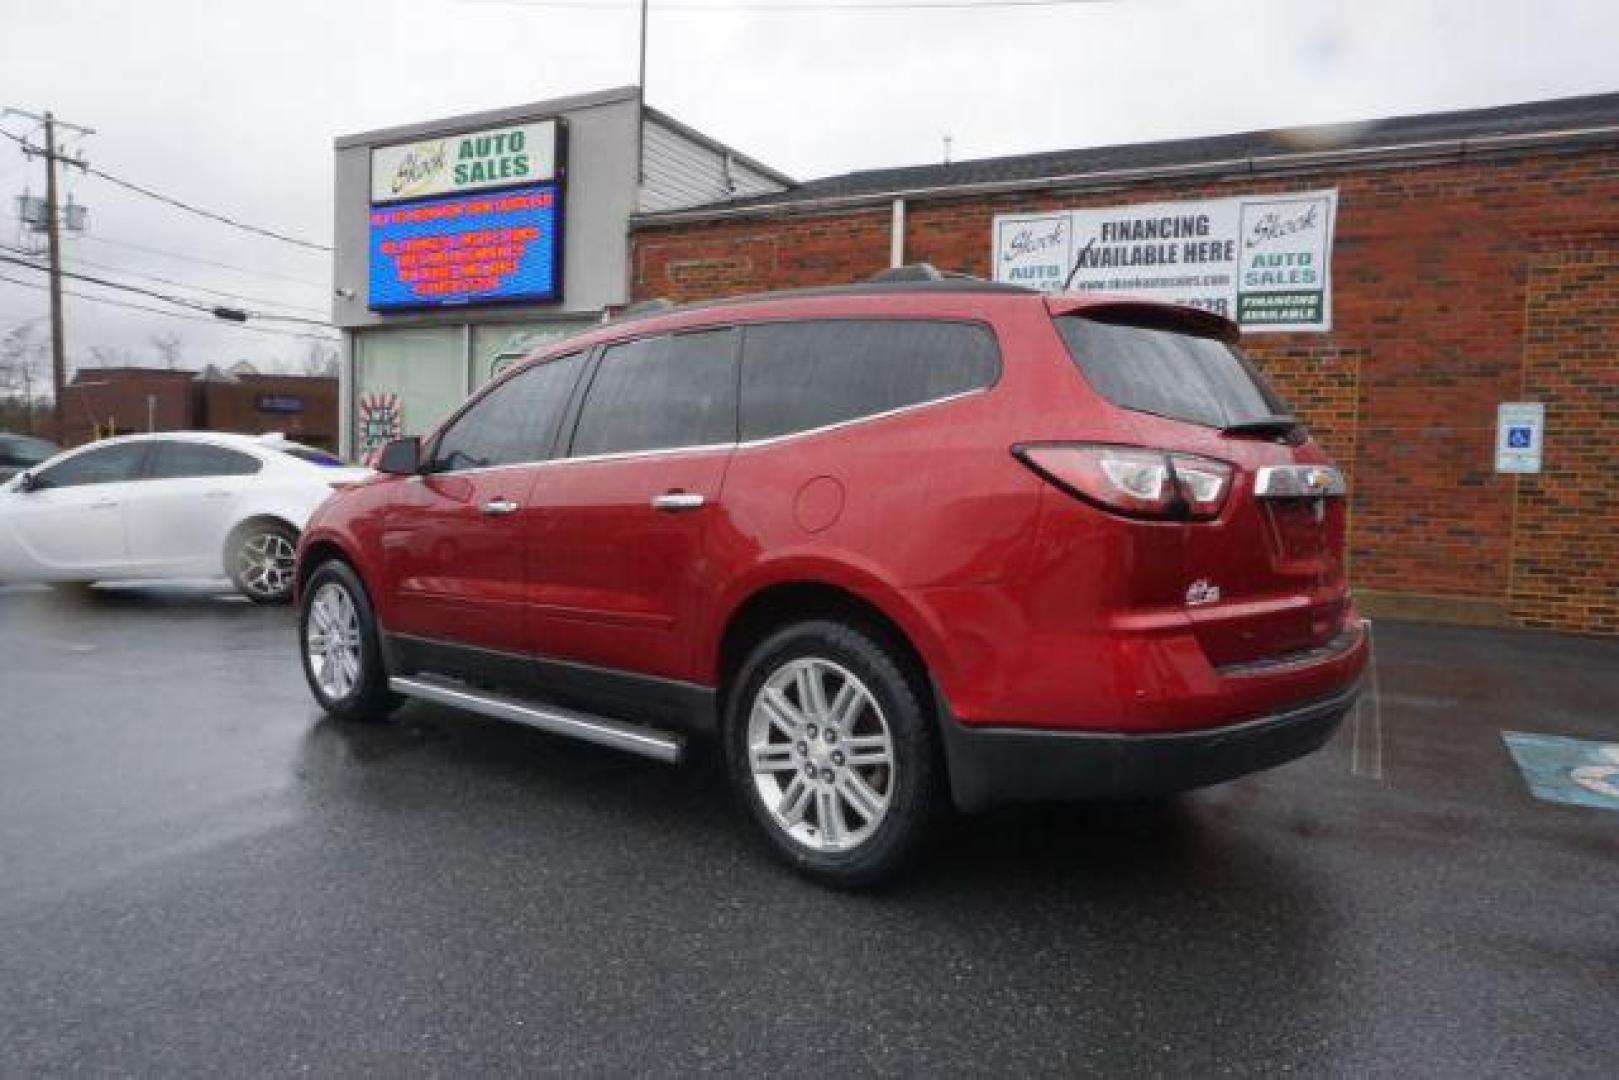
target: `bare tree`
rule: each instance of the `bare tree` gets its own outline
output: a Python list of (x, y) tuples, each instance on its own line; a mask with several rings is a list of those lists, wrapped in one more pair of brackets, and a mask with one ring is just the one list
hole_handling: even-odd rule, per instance
[(339, 355), (337, 349), (331, 345), (316, 341), (310, 341), (300, 363), (301, 373), (310, 376), (336, 378), (339, 373)]
[(183, 339), (180, 333), (171, 330), (155, 334), (149, 339), (152, 347), (165, 367), (171, 371), (179, 368), (183, 346)]
[(36, 318), (17, 324), (0, 338), (0, 427), (18, 427), (33, 433), (35, 416), (40, 404), (35, 397), (36, 392), (48, 391), (50, 384), (48, 373), (49, 348), (41, 328), (41, 319)]
[(137, 357), (131, 349), (121, 346), (96, 345), (91, 347), (89, 351), (92, 362), (96, 367), (131, 367), (138, 366)]

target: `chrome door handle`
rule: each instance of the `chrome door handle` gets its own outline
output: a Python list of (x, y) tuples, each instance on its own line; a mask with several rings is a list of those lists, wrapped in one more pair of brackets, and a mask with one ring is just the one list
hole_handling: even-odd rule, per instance
[(88, 508), (96, 510), (116, 508), (120, 505), (118, 501), (112, 500), (104, 500), (90, 504)]
[(482, 503), (480, 509), (484, 515), (505, 515), (513, 513), (519, 509), (519, 505), (515, 502), (504, 498), (498, 498)]
[(656, 510), (668, 512), (675, 512), (699, 509), (705, 504), (705, 498), (702, 494), (676, 491), (663, 493), (652, 498), (651, 505)]
[(230, 498), (231, 492), (227, 490), (212, 490), (205, 493), (205, 498), (212, 499)]

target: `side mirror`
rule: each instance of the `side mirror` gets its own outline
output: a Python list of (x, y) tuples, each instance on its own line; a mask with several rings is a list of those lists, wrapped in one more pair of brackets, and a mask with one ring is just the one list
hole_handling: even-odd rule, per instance
[(31, 471), (25, 471), (18, 477), (16, 488), (19, 492), (27, 493), (37, 490), (43, 486), (37, 476)]
[(385, 445), (377, 460), (376, 469), (381, 473), (399, 476), (417, 475), (421, 470), (421, 440), (415, 436), (391, 441)]

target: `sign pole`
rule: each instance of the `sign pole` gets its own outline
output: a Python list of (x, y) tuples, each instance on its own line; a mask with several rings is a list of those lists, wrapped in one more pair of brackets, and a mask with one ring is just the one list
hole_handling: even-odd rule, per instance
[(644, 122), (647, 50), (648, 8), (649, 0), (641, 0), (640, 9), (639, 51), (637, 117), (637, 140), (636, 155), (638, 188), (645, 184), (644, 163)]

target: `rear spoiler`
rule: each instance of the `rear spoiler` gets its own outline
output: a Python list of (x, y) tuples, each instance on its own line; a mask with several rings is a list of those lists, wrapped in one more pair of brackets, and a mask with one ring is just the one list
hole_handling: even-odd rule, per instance
[(1107, 323), (1171, 331), (1220, 340), (1235, 345), (1240, 339), (1241, 330), (1235, 322), (1215, 313), (1187, 306), (1156, 301), (1118, 297), (1090, 297), (1071, 294), (1046, 296), (1045, 303), (1053, 317), (1076, 315)]

